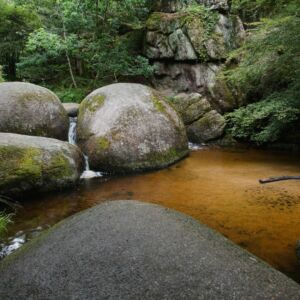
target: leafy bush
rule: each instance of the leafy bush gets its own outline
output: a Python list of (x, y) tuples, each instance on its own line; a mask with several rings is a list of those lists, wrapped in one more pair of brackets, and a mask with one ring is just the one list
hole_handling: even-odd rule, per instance
[[(111, 1), (81, 1), (67, 0), (53, 3), (52, 14), (45, 19), (53, 18), (53, 22), (43, 21), (43, 27), (31, 33), (24, 49), (18, 68), (20, 77), (42, 84), (52, 84), (68, 78), (70, 84), (77, 88), (77, 80), (83, 77), (89, 80), (91, 85), (107, 82), (117, 81), (120, 77), (129, 76), (137, 76), (148, 77), (153, 73), (153, 69), (146, 58), (140, 55), (142, 47), (134, 47), (128, 43), (127, 35), (128, 31), (139, 31), (148, 12), (146, 1), (142, 0)], [(41, 10), (37, 0), (32, 0), (34, 10), (41, 14)], [(139, 43), (139, 40), (131, 40), (131, 42)]]
[(282, 11), (286, 12), (293, 13), (295, 9), (299, 8), (299, 4), (298, 0), (275, 0), (277, 1), (271, 0), (232, 0), (232, 11), (237, 14), (241, 16), (244, 21), (257, 21), (263, 18), (267, 17), (271, 17), (282, 12)]
[(0, 238), (4, 232), (5, 231), (7, 226), (11, 221), (11, 216), (3, 213), (1, 211), (0, 214)]
[(300, 20), (299, 16), (300, 8), (294, 9), (291, 15), (291, 7), (287, 6), (285, 10), (282, 9), (281, 13), (271, 19), (267, 19), (261, 20), (257, 27), (249, 32), (249, 37), (244, 46), (233, 53), (230, 58), (231, 62), (238, 63), (236, 67), (232, 67), (228, 70), (224, 72), (228, 84), (242, 103), (252, 103), (235, 111), (227, 116), (228, 122), (228, 130), (237, 138), (253, 141), (258, 144), (262, 144), (275, 141), (281, 138), (286, 132), (299, 123), (300, 117), (299, 111), (300, 107)]
[(81, 103), (82, 100), (88, 95), (90, 91), (84, 88), (76, 88), (78, 89), (72, 88), (65, 88), (55, 89), (54, 87), (54, 92), (59, 98), (63, 103), (71, 103), (69, 102)]
[(274, 142), (284, 137), (283, 135), (288, 131), (294, 129), (300, 119), (300, 91), (291, 92), (293, 91), (288, 91), (286, 92), (272, 94), (271, 96), (264, 100), (241, 108), (232, 113), (230, 113), (226, 116), (228, 124), (228, 131), (236, 138), (253, 142), (259, 145), (269, 142)]
[(2, 71), (2, 66), (0, 66), (0, 83), (4, 81)]

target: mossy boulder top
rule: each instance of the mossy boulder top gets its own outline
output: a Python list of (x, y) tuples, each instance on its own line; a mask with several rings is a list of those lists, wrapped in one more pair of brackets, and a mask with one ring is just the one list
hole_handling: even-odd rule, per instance
[(268, 300), (275, 299), (300, 299), (300, 286), (284, 275), (237, 246), (219, 234), (185, 215), (159, 206), (133, 201), (110, 201), (67, 219), (2, 261), (0, 265), (1, 278), (0, 283), (0, 299), (121, 299), (204, 299), (241, 299), (245, 300), (262, 299)]
[(0, 83), (0, 132), (6, 132), (45, 137), (55, 138), (63, 140), (67, 140), (69, 123), (68, 117), (66, 112), (57, 96), (48, 89), (28, 83), (18, 82), (8, 82), (6, 83)]
[(175, 110), (166, 102), (164, 97), (154, 90), (149, 87), (139, 84), (119, 83), (100, 88), (92, 93), (81, 103), (78, 118), (78, 140), (79, 144), (83, 150), (89, 157), (91, 167), (98, 170), (112, 172), (117, 172), (140, 171), (164, 167), (184, 157), (188, 152), (187, 140), (185, 128), (182, 121)]
[(84, 165), (83, 156), (79, 148), (68, 143), (54, 139), (6, 133), (0, 133), (0, 194), (14, 197), (18, 197), (28, 192), (43, 191), (58, 190), (75, 184), (82, 172)]

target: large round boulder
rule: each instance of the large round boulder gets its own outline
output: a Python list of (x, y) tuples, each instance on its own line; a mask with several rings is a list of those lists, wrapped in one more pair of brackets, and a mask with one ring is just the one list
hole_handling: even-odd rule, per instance
[(88, 155), (91, 168), (103, 171), (112, 172), (118, 172), (139, 171), (164, 167), (184, 157), (188, 153), (188, 149), (186, 133), (184, 125), (177, 113), (165, 100), (163, 96), (156, 91), (146, 86), (139, 84), (119, 83), (100, 88), (92, 93), (81, 103), (78, 118), (78, 142), (84, 152)]
[(159, 206), (130, 201), (112, 201), (95, 207), (85, 212), (76, 215), (64, 221), (2, 261), (0, 265), (0, 299), (18, 299), (186, 299), (300, 299), (300, 286), (295, 282), (229, 241), (217, 233), (187, 216)]
[(75, 184), (82, 172), (84, 163), (83, 156), (79, 148), (68, 143), (54, 139), (6, 133), (0, 133), (0, 194), (10, 196), (20, 196), (27, 192), (42, 191), (58, 190)]
[(0, 84), (0, 132), (8, 132), (29, 135), (55, 138), (63, 140), (67, 140), (69, 123), (68, 117), (66, 112), (57, 96), (48, 89), (28, 83), (18, 82), (8, 82)]

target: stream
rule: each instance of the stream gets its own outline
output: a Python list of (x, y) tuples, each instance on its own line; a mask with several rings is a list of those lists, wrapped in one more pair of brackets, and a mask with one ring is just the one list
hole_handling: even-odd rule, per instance
[(80, 185), (74, 190), (37, 196), (26, 199), (14, 217), (14, 223), (10, 224), (6, 235), (0, 243), (0, 256), (6, 256), (44, 230), (69, 216), (106, 201), (121, 200), (138, 200), (161, 205), (187, 214), (214, 229), (300, 283), (300, 265), (296, 258), (295, 249), (296, 242), (300, 237), (300, 181), (277, 182), (264, 185), (259, 184), (258, 179), (284, 175), (296, 176), (300, 174), (300, 159), (298, 154), (289, 154), (277, 152), (253, 150), (228, 150), (190, 145), (193, 150), (187, 158), (168, 168), (162, 170), (140, 174), (110, 177), (98, 172), (93, 180), (82, 180)]

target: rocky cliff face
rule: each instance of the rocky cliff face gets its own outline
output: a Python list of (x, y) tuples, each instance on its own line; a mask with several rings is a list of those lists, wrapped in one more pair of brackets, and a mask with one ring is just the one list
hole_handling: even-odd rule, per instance
[(197, 0), (198, 5), (188, 0), (159, 0), (154, 2), (153, 9), (155, 10), (148, 19), (144, 50), (145, 55), (152, 61), (156, 68), (153, 84), (158, 89), (171, 96), (181, 93), (198, 93), (208, 100), (213, 110), (221, 114), (234, 108), (238, 105), (226, 86), (218, 74), (232, 49), (239, 47), (245, 37), (245, 32), (241, 20), (236, 16), (230, 14), (230, 0)]

